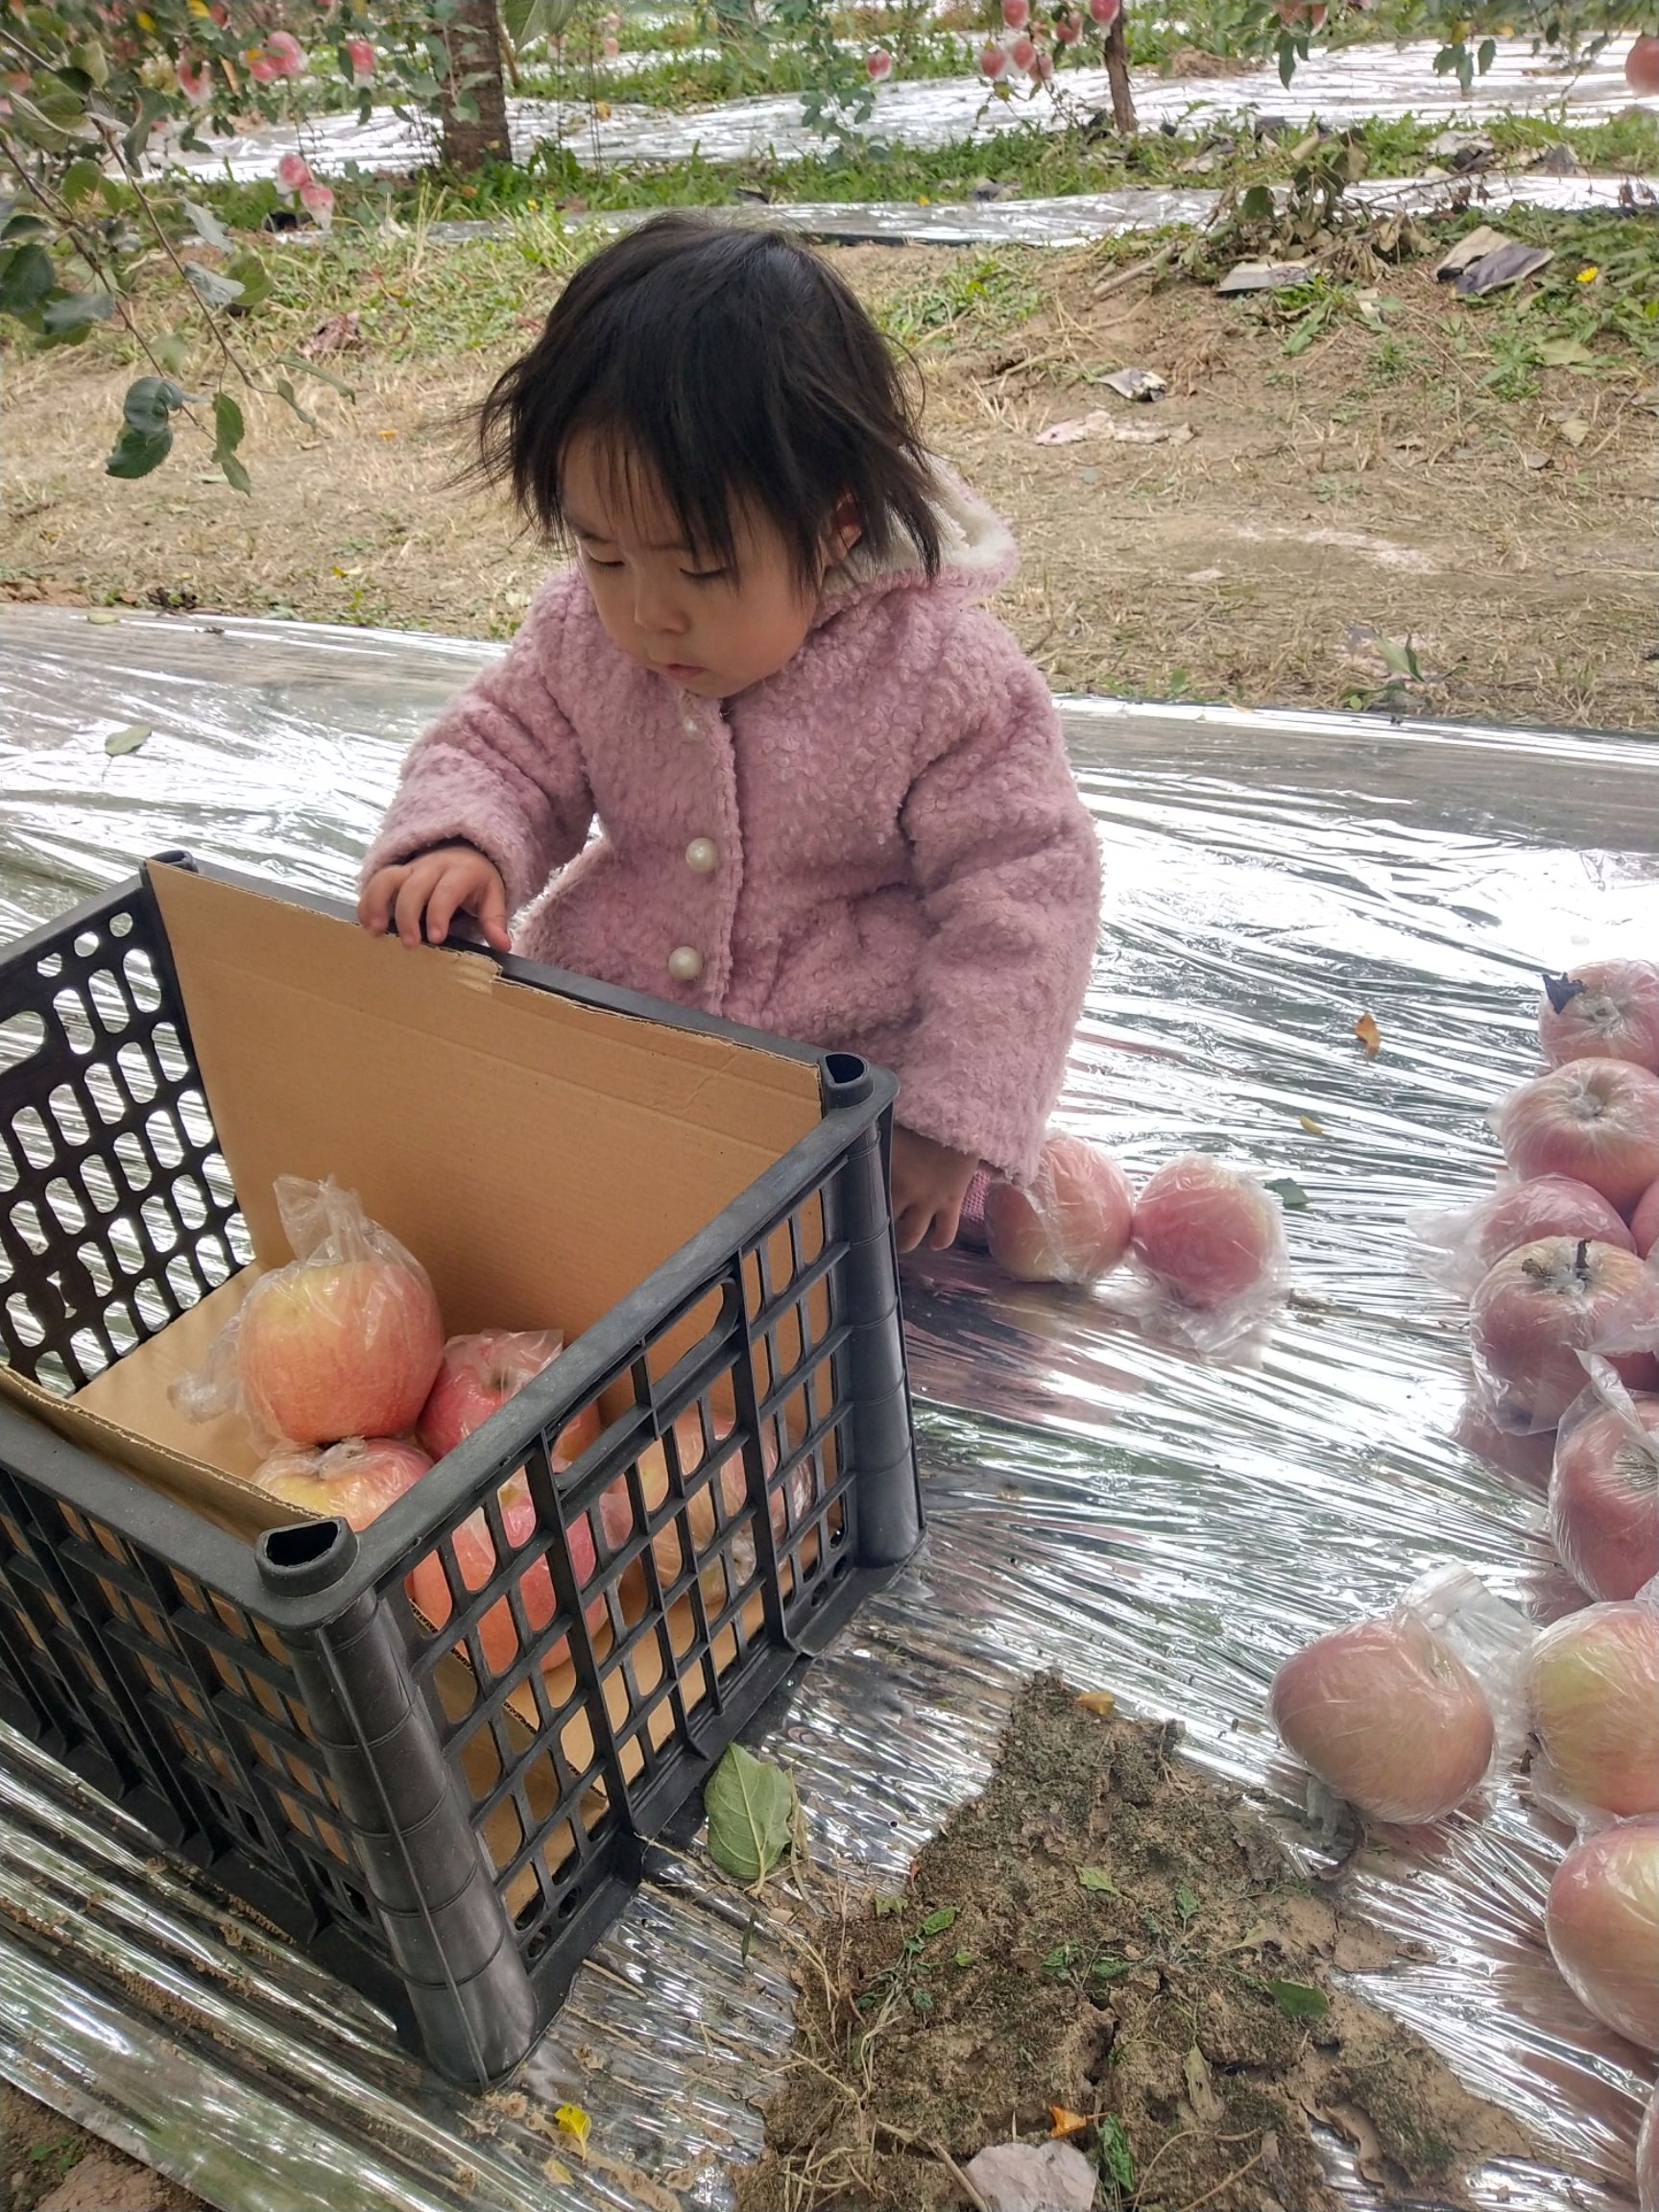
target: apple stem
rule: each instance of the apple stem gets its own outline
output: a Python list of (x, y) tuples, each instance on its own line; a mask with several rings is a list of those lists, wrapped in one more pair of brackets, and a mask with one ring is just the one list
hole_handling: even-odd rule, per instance
[(1589, 1279), (1588, 1254), (1591, 1240), (1586, 1238), (1579, 1241), (1577, 1246), (1574, 1264), (1575, 1276), (1581, 1286), (1588, 1286)]

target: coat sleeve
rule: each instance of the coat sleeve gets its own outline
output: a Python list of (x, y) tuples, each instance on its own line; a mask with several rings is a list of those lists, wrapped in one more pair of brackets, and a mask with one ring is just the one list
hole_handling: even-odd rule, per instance
[(929, 758), (910, 787), (902, 819), (931, 934), (922, 958), (918, 1016), (901, 1061), (897, 1118), (918, 1133), (979, 1157), (991, 1170), (1023, 1182), (1034, 1173), (1046, 1121), (1060, 1092), (1068, 1052), (1087, 989), (1101, 904), (1098, 841), (1066, 757), (1057, 711), (1043, 677), (994, 617), (974, 609), (964, 615), (946, 650), (928, 718)]
[(509, 914), (517, 914), (544, 888), (552, 873), (582, 851), (595, 810), (577, 739), (553, 692), (565, 659), (569, 602), (565, 579), (558, 579), (541, 594), (506, 654), (468, 685), (412, 748), (403, 765), (397, 794), (364, 864), (363, 878), (440, 843), (467, 842), (485, 854), (503, 878)]

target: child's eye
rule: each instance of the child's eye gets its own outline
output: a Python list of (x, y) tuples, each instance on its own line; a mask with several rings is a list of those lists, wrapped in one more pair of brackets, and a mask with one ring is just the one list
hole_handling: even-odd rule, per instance
[(699, 583), (710, 583), (727, 579), (732, 572), (727, 568), (722, 567), (704, 571), (682, 571), (683, 576), (691, 581)]
[(620, 558), (612, 560), (602, 559), (589, 551), (584, 555), (587, 565), (592, 568), (618, 570), (625, 565)]

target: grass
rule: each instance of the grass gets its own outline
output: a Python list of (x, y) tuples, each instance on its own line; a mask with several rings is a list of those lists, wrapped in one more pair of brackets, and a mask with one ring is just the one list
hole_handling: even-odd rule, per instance
[[(679, 206), (729, 205), (744, 198), (781, 202), (951, 204), (968, 200), (982, 179), (1012, 185), (1024, 198), (1062, 197), (1123, 187), (1243, 186), (1288, 178), (1292, 147), (1219, 130), (1203, 142), (1152, 131), (1128, 143), (1082, 129), (1049, 130), (1017, 117), (990, 135), (926, 148), (870, 145), (798, 158), (715, 161), (697, 156), (672, 163), (590, 165), (576, 143), (542, 142), (521, 165), (493, 164), (464, 180), (434, 172), (411, 181), (349, 176), (337, 186), (342, 217), (371, 224), (388, 216), (406, 222)], [(1659, 119), (1635, 110), (1602, 121), (1560, 127), (1540, 118), (1509, 117), (1487, 126), (1502, 161), (1519, 161), (1565, 142), (1585, 168), (1605, 174), (1659, 171)], [(1355, 132), (1373, 177), (1407, 176), (1422, 171), (1444, 123), (1372, 120)], [(284, 205), (273, 183), (205, 185), (203, 190), (224, 221), (253, 228)]]

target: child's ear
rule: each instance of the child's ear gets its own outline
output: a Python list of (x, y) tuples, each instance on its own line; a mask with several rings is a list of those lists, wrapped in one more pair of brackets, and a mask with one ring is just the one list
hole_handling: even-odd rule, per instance
[(829, 562), (833, 565), (844, 560), (864, 535), (863, 528), (855, 496), (850, 493), (842, 495), (832, 511), (829, 543)]

